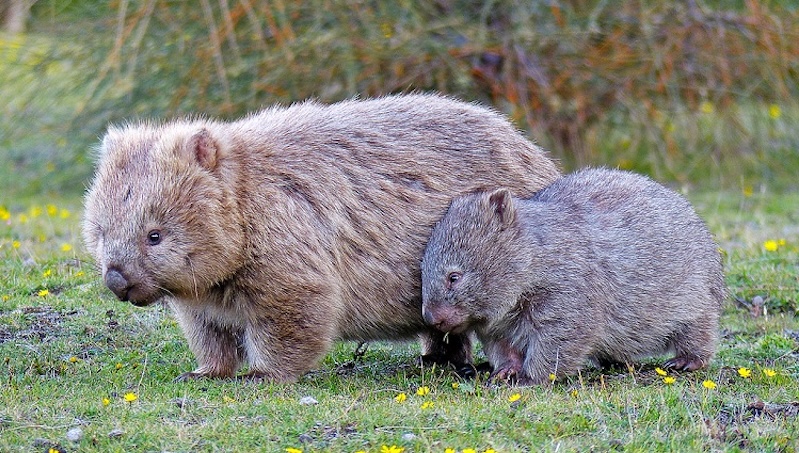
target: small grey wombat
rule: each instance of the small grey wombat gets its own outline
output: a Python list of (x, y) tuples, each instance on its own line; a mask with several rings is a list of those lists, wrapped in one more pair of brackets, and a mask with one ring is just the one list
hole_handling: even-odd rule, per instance
[(422, 338), (424, 357), (434, 362), (462, 363), (472, 360), (468, 336), (444, 344), (444, 335), (424, 323), (421, 314), (420, 259), (431, 230), (454, 196), (504, 186), (525, 197), (559, 177), (557, 167), (540, 148), (523, 137), (504, 117), (487, 109), (437, 95), (405, 95), (324, 105), (314, 102), (271, 108), (232, 122), (201, 119), (111, 127), (103, 141), (96, 175), (85, 200), (84, 239), (108, 286), (119, 298), (141, 306), (164, 300), (172, 307), (199, 365), (181, 378), (234, 376), (245, 362), (251, 377), (290, 383), (317, 364), (335, 340), (358, 340)]
[(677, 353), (664, 366), (684, 370), (696, 370), (708, 365), (716, 348), (719, 316), (726, 293), (719, 250), (702, 220), (683, 197), (643, 176), (609, 169), (589, 169), (565, 176), (529, 199), (518, 199), (503, 189), (460, 197), (453, 201), (444, 217), (438, 222), (426, 247), (422, 265), (423, 315), (427, 323), (453, 335), (475, 330), (494, 369), (493, 377), (531, 384), (546, 382), (551, 374), (562, 376), (572, 374), (585, 364), (629, 363), (637, 358), (673, 351)]

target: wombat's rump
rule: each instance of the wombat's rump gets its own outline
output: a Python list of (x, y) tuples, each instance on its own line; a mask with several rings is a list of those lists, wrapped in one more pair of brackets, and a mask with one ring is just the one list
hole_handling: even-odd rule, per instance
[(434, 229), (422, 262), (423, 314), (427, 322), (445, 332), (458, 334), (474, 329), (481, 340), (496, 378), (512, 378), (523, 384), (547, 382), (550, 373), (560, 376), (572, 374), (589, 361), (599, 364), (629, 362), (642, 357), (674, 351), (675, 355), (665, 366), (692, 371), (707, 365), (716, 350), (719, 318), (725, 293), (720, 253), (705, 225), (683, 197), (643, 176), (606, 169), (590, 169), (565, 176), (529, 199), (517, 199), (504, 189), (457, 198)]
[(469, 338), (453, 336), (448, 343), (422, 320), (419, 264), (430, 230), (454, 196), (505, 185), (525, 197), (557, 178), (558, 169), (539, 148), (521, 136), (504, 118), (486, 109), (435, 95), (409, 95), (325, 105), (309, 102), (282, 108), (272, 108), (231, 123), (203, 119), (112, 127), (104, 138), (95, 178), (85, 200), (84, 240), (102, 270), (104, 282), (119, 298), (143, 306), (162, 299), (170, 304), (198, 361), (198, 368), (182, 377), (231, 377), (247, 361), (250, 375), (278, 381), (292, 381), (317, 364), (334, 340), (402, 339), (421, 335), (425, 357), (435, 361), (470, 362)]

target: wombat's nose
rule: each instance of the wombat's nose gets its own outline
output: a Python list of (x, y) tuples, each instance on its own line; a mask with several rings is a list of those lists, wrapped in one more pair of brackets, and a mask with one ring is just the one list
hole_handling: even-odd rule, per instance
[(119, 270), (115, 268), (109, 268), (106, 273), (104, 280), (106, 285), (119, 299), (123, 301), (127, 300), (129, 289), (130, 291), (131, 286), (129, 282)]
[(436, 325), (436, 320), (434, 316), (430, 311), (423, 308), (422, 312), (424, 321), (429, 325), (434, 326)]

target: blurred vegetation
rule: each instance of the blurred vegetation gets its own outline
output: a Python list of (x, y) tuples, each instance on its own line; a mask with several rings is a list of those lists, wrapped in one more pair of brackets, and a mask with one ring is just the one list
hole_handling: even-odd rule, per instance
[(799, 129), (794, 127), (799, 111), (799, 15), (796, 2), (758, 1), (691, 1), (681, 2), (578, 0), (536, 2), (441, 0), (431, 2), (347, 0), (207, 0), (191, 1), (141, 0), (38, 0), (25, 34), (0, 35), (0, 100), (4, 120), (0, 126), (0, 157), (10, 163), (0, 174), (0, 190), (10, 193), (45, 193), (70, 189), (80, 192), (91, 172), (91, 149), (109, 122), (199, 114), (232, 118), (273, 103), (290, 103), (310, 97), (328, 101), (401, 92), (435, 90), (496, 106), (563, 163), (565, 170), (584, 165), (610, 165), (640, 171), (684, 186), (719, 187), (747, 192), (797, 189)]

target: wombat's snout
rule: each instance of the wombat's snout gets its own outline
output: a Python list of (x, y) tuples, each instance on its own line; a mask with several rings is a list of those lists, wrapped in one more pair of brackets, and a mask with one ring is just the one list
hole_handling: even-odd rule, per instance
[(122, 273), (121, 271), (114, 267), (107, 269), (104, 279), (106, 285), (121, 301), (128, 301), (128, 294), (132, 286)]
[(431, 312), (431, 311), (423, 307), (422, 309), (422, 313), (424, 321), (429, 325), (436, 327), (436, 320), (434, 316)]

